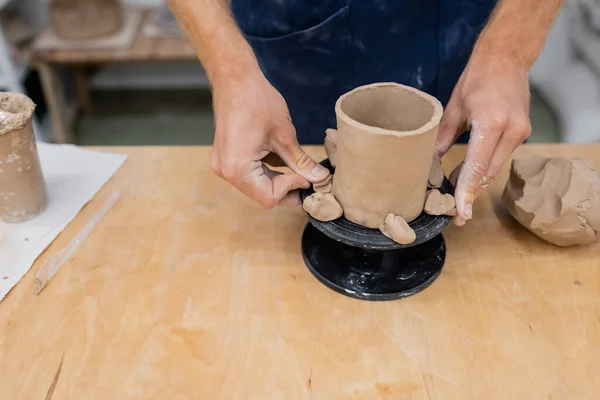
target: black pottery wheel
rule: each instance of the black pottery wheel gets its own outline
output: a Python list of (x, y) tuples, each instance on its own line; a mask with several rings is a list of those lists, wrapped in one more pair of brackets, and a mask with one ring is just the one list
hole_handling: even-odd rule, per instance
[[(305, 263), (313, 275), (321, 282), (330, 288), (344, 295), (365, 300), (393, 300), (416, 294), (431, 285), (441, 272), (445, 260), (446, 248), (441, 232), (450, 222), (452, 218), (448, 216), (433, 216), (423, 213), (409, 224), (417, 236), (416, 241), (408, 245), (401, 245), (388, 238), (379, 231), (355, 224), (342, 217), (336, 220), (328, 222), (319, 221), (306, 214), (310, 222), (302, 235), (302, 252)], [(440, 192), (453, 194), (453, 187), (446, 178)], [(312, 189), (301, 190), (302, 200), (313, 193)], [(333, 173), (334, 171), (327, 159), (320, 163)]]

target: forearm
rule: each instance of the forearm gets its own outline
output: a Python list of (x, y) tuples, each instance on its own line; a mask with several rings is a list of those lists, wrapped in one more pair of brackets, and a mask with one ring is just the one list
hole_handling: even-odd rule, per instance
[(545, 42), (547, 35), (565, 0), (499, 0), (487, 24), (476, 43), (473, 53), (473, 58), (478, 59), (481, 55), (485, 58), (492, 57), (508, 59), (527, 69), (531, 67), (538, 56)]
[(228, 0), (167, 0), (170, 8), (189, 38), (213, 86), (217, 84), (234, 80), (238, 77), (247, 76), (253, 73), (260, 73), (259, 67), (252, 50), (242, 35), (230, 13)]

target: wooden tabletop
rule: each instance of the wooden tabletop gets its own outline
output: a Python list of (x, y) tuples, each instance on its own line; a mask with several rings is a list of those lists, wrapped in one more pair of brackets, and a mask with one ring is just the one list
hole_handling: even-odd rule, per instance
[[(462, 228), (450, 227), (444, 233), (449, 251), (443, 272), (430, 288), (412, 297), (392, 302), (366, 302), (339, 295), (318, 282), (305, 267), (300, 252), (300, 236), (307, 221), (300, 209), (263, 210), (208, 172), (209, 149), (200, 147), (160, 148), (112, 148), (131, 157), (101, 192), (64, 231), (0, 305), (0, 390), (3, 399), (44, 399), (56, 378), (53, 399), (502, 399), (594, 399), (600, 392), (600, 244), (563, 249), (544, 243), (509, 218), (498, 201), (506, 174), (475, 203), (474, 220)], [(34, 276), (42, 260), (66, 245), (115, 190), (122, 197), (39, 296), (33, 296)], [(527, 145), (518, 150), (519, 156), (536, 154), (585, 157), (600, 169), (600, 145)], [(446, 171), (460, 160), (465, 148), (457, 147), (443, 160)], [(325, 154), (319, 147), (308, 149), (318, 159)]]
[(130, 48), (115, 50), (96, 49), (92, 50), (70, 49), (64, 50), (32, 48), (31, 53), (32, 58), (38, 62), (61, 64), (93, 64), (116, 63), (175, 61), (196, 61), (197, 58), (192, 46), (186, 37), (164, 37), (150, 36), (143, 34), (143, 25), (151, 16), (150, 11), (144, 11), (144, 23), (140, 24), (136, 37)]

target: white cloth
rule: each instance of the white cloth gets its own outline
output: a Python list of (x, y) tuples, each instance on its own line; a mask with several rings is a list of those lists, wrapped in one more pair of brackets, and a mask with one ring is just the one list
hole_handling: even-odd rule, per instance
[(38, 147), (42, 169), (45, 179), (48, 192), (48, 207), (43, 213), (29, 221), (12, 224), (0, 222), (0, 302), (14, 286), (15, 286), (31, 267), (37, 258), (77, 215), (84, 205), (88, 203), (121, 166), (128, 159), (126, 155), (87, 150), (70, 145), (56, 145), (39, 143)]

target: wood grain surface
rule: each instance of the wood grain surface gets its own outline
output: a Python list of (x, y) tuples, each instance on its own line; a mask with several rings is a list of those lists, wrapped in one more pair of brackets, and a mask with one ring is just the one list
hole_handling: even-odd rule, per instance
[[(0, 399), (43, 399), (49, 392), (52, 399), (523, 399), (598, 399), (600, 388), (600, 243), (563, 250), (541, 241), (511, 220), (498, 202), (506, 173), (477, 201), (474, 210), (475, 219), (462, 228), (451, 227), (444, 232), (448, 247), (447, 262), (439, 279), (423, 293), (398, 301), (377, 303), (355, 300), (335, 293), (318, 282), (304, 266), (300, 252), (300, 235), (307, 222), (300, 209), (263, 210), (208, 171), (209, 147), (105, 149), (129, 154), (130, 160), (57, 239), (0, 305)], [(33, 280), (42, 259), (65, 246), (114, 190), (122, 193), (119, 201), (38, 297), (33, 295)], [(600, 145), (526, 145), (516, 153), (585, 157), (600, 170)], [(460, 161), (465, 149), (457, 146), (443, 159), (446, 172)], [(308, 148), (317, 159), (325, 155), (321, 148)]]

